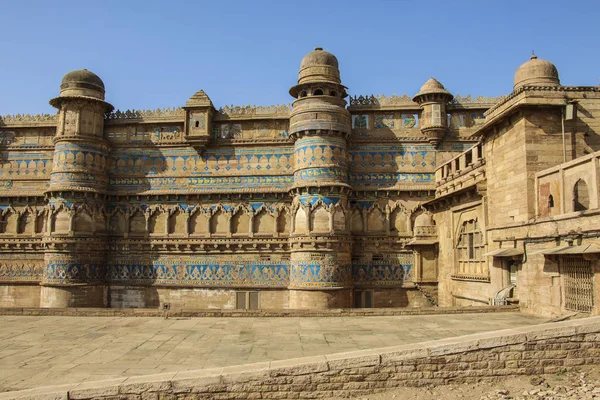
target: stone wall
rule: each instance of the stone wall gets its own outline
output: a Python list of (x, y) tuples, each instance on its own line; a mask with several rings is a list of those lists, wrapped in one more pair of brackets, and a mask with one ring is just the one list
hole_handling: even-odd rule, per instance
[(0, 285), (0, 307), (39, 307), (40, 301), (40, 285), (35, 283), (33, 284), (24, 284), (4, 285)]
[(0, 399), (47, 399), (92, 400), (123, 398), (134, 400), (151, 399), (304, 399), (364, 396), (402, 386), (424, 386), (498, 379), (505, 376), (527, 375), (568, 371), (587, 364), (600, 364), (600, 317), (526, 327), (386, 348), (203, 370), (150, 375), (27, 390), (0, 394)]

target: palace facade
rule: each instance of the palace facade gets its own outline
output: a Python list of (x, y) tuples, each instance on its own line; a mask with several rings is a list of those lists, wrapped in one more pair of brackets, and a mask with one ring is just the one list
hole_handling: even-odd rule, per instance
[(0, 307), (117, 307), (207, 309), (308, 309), (368, 307), (458, 306), (519, 303), (524, 311), (550, 316), (573, 312), (599, 314), (600, 252), (599, 160), (600, 156), (600, 86), (561, 86), (556, 66), (534, 56), (515, 71), (513, 92), (500, 98), (454, 96), (432, 77), (415, 96), (348, 96), (335, 56), (319, 47), (302, 59), (297, 84), (288, 91), (294, 99), (291, 106), (215, 106), (201, 89), (180, 108), (149, 111), (115, 111), (106, 101), (103, 80), (88, 70), (71, 71), (62, 80), (59, 96), (50, 101), (58, 114), (0, 116)]

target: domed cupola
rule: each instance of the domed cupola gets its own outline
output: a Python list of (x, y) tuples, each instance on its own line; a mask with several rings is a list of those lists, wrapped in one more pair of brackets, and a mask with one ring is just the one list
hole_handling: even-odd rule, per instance
[(302, 59), (298, 76), (298, 84), (294, 86), (290, 89), (290, 93), (293, 97), (300, 98), (313, 95), (322, 96), (322, 95), (343, 98), (347, 96), (346, 87), (341, 85), (341, 81), (338, 60), (334, 55), (324, 50), (318, 46), (315, 50), (309, 53)]
[(422, 102), (423, 98), (430, 97), (440, 97), (440, 100), (446, 102), (452, 100), (453, 96), (450, 92), (448, 92), (442, 84), (435, 78), (432, 77), (426, 81), (421, 88), (418, 94), (414, 96), (413, 100), (417, 102)]
[(533, 54), (530, 59), (530, 60), (521, 65), (516, 71), (514, 77), (514, 90), (515, 90), (523, 86), (560, 86), (560, 83), (558, 71), (555, 65), (548, 61), (539, 59)]
[(442, 140), (448, 128), (448, 124), (446, 114), (446, 104), (453, 99), (453, 95), (435, 78), (432, 77), (424, 83), (419, 92), (412, 99), (420, 105), (422, 109), (420, 129), (425, 139), (429, 141), (436, 149)]
[(60, 87), (60, 95), (67, 97), (81, 96), (97, 98), (104, 101), (105, 95), (105, 87), (103, 82), (97, 75), (86, 69), (82, 69), (69, 72), (63, 78)]
[(340, 84), (341, 82), (338, 61), (334, 55), (324, 50), (320, 47), (316, 48), (302, 59), (298, 79), (298, 83), (304, 83), (316, 81), (331, 81)]

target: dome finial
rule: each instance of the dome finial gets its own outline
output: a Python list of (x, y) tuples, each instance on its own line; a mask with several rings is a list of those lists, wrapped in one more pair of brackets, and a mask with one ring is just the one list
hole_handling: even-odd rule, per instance
[(531, 60), (536, 59), (537, 59), (537, 55), (536, 57), (534, 50), (532, 48), (532, 54), (530, 58)]

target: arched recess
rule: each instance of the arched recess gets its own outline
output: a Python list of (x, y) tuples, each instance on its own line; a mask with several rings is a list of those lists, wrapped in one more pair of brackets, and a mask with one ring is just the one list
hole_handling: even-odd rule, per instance
[(583, 179), (579, 179), (575, 184), (573, 188), (573, 211), (584, 211), (589, 209), (590, 205), (590, 200), (589, 191), (588, 187), (586, 183)]
[(45, 210), (40, 212), (36, 215), (35, 226), (35, 233), (44, 233), (46, 230), (46, 218), (47, 214)]
[(379, 207), (375, 207), (368, 213), (367, 220), (367, 231), (371, 233), (380, 233), (386, 231), (385, 224), (385, 215)]
[(165, 234), (166, 223), (168, 215), (166, 211), (161, 208), (157, 208), (151, 215), (149, 221), (149, 233), (151, 234), (158, 235)]
[(261, 209), (254, 217), (253, 222), (253, 232), (257, 234), (273, 234), (275, 227), (275, 220), (274, 216), (265, 209)]
[(199, 210), (191, 214), (189, 224), (190, 234), (200, 234), (204, 235), (208, 233), (207, 229), (208, 227), (209, 216), (203, 210)]
[(231, 223), (232, 234), (249, 234), (249, 224), (250, 218), (248, 214), (244, 208), (240, 207), (236, 213), (232, 217), (232, 225)]
[(87, 209), (83, 209), (76, 212), (73, 222), (73, 231), (80, 233), (91, 233), (93, 230), (93, 226), (94, 222), (92, 219), (92, 217)]
[(283, 208), (280, 212), (278, 217), (277, 220), (277, 232), (280, 234), (288, 234), (291, 228), (290, 221), (290, 214), (287, 208)]
[(308, 230), (306, 224), (306, 212), (304, 208), (302, 207), (298, 207), (294, 219), (294, 232), (297, 233), (306, 233)]
[(121, 235), (125, 232), (125, 218), (124, 214), (120, 211), (116, 211), (111, 217), (109, 223), (109, 227), (110, 233), (114, 234)]
[(138, 208), (130, 217), (129, 230), (129, 234), (140, 235), (146, 233), (146, 219), (144, 214), (142, 210)]
[(106, 229), (106, 215), (104, 211), (102, 210), (98, 210), (94, 215), (94, 221), (95, 225), (96, 233), (104, 233)]
[(326, 209), (324, 205), (320, 205), (313, 209), (312, 209), (310, 218), (311, 230), (313, 232), (330, 232), (330, 227), (329, 223), (330, 219), (330, 212)]
[(226, 234), (229, 230), (228, 225), (228, 221), (226, 217), (226, 212), (222, 209), (217, 209), (211, 217), (210, 222), (211, 233), (216, 234)]
[(169, 223), (169, 233), (171, 234), (182, 235), (186, 234), (186, 227), (187, 221), (185, 213), (181, 208), (177, 207), (170, 216)]
[(26, 209), (21, 215), (19, 219), (18, 228), (17, 233), (22, 234), (30, 234), (34, 233), (35, 225), (35, 216), (31, 210)]
[(362, 213), (359, 209), (355, 209), (352, 213), (350, 224), (352, 233), (360, 233), (364, 232), (363, 221)]
[(403, 233), (409, 231), (408, 226), (408, 216), (401, 207), (397, 207), (390, 215), (391, 222), (390, 220), (391, 231), (397, 233)]
[(68, 210), (62, 207), (54, 216), (54, 227), (53, 232), (58, 233), (69, 233), (70, 227), (70, 214)]
[(336, 207), (334, 210), (333, 221), (333, 225), (334, 231), (338, 232), (342, 231), (340, 232), (346, 231), (346, 218), (344, 210), (340, 207)]

